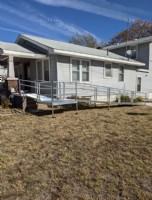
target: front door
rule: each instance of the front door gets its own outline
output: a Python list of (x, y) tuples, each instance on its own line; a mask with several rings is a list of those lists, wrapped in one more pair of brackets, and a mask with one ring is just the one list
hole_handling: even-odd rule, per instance
[(28, 63), (24, 63), (24, 79), (26, 80), (30, 80), (31, 77), (29, 76), (31, 75), (30, 72), (30, 62), (26, 62)]
[(26, 62), (28, 63), (24, 63), (24, 77), (25, 83), (24, 81), (25, 84), (24, 89), (26, 92), (30, 92), (31, 90), (31, 82), (29, 82), (31, 78), (30, 69), (30, 62)]

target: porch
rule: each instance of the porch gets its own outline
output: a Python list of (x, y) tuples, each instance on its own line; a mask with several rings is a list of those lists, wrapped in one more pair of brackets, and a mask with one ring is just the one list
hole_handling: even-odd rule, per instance
[[(2, 66), (7, 70), (7, 74), (4, 81), (3, 77), (2, 83), (3, 85), (5, 81), (5, 89), (1, 88), (0, 92), (3, 97), (6, 93), (6, 97), (8, 95), (9, 91), (19, 93), (18, 82), (19, 79), (30, 80), (39, 80), (40, 77), (41, 79), (42, 72), (41, 74), (42, 69), (41, 62), (42, 64), (42, 60), (46, 60), (47, 58), (46, 54), (42, 54), (42, 53), (29, 50), (17, 44), (11, 43), (0, 42), (0, 66)], [(44, 70), (49, 71), (49, 62), (47, 66), (47, 63)]]

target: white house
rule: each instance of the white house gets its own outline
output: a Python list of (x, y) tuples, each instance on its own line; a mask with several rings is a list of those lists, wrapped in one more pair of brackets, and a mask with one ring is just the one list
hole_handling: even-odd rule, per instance
[[(8, 65), (8, 69), (7, 86), (17, 88), (17, 80), (21, 79), (48, 83), (48, 86), (52, 81), (65, 82), (75, 82), (101, 86), (116, 88), (124, 90), (137, 91), (139, 86), (137, 79), (139, 72), (144, 77), (147, 73), (146, 69), (142, 71), (140, 70), (145, 68), (145, 61), (141, 62), (110, 52), (106, 50), (102, 50), (85, 47), (68, 43), (50, 40), (33, 36), (22, 34), (20, 34), (17, 39), (15, 43), (10, 43), (0, 42), (0, 59), (3, 59), (3, 64)], [(147, 92), (149, 96), (150, 87), (148, 86)]]
[[(53, 80), (58, 81), (75, 81), (86, 82), (106, 86), (113, 86), (123, 88), (125, 84), (126, 89), (135, 90), (130, 81), (135, 79), (137, 73), (137, 69), (145, 66), (145, 62), (138, 62), (110, 52), (106, 50), (100, 50), (81, 46), (63, 42), (55, 41), (37, 37), (22, 34), (17, 37), (16, 43), (10, 43), (0, 42), (1, 58), (8, 56), (9, 63), (9, 72), (8, 77), (12, 77), (35, 80), (42, 80), (49, 81)], [(125, 69), (122, 69), (124, 65)], [(13, 71), (13, 70), (15, 70), (15, 75)]]

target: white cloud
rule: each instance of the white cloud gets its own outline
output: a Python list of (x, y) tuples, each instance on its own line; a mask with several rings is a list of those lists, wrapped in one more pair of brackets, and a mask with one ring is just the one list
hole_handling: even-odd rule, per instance
[(20, 31), (15, 29), (12, 29), (0, 26), (0, 30), (2, 30), (16, 33), (20, 33)]
[[(41, 27), (41, 30), (43, 30), (44, 34), (40, 34), (46, 36), (45, 32), (47, 32), (47, 36), (49, 32), (49, 31), (53, 31), (58, 32), (65, 35), (70, 36), (74, 34), (83, 34), (87, 32), (87, 31), (76, 26), (72, 24), (68, 24), (57, 18), (51, 18), (47, 16), (43, 13), (36, 9), (32, 7), (28, 4), (23, 1), (15, 1), (14, 3), (12, 0), (10, 4), (2, 3), (0, 5), (0, 10), (1, 10), (8, 13), (8, 17), (4, 17), (0, 16), (1, 20), (6, 21), (9, 23), (11, 22), (13, 24), (17, 27), (22, 28), (28, 32), (28, 31), (33, 32), (36, 34), (38, 34), (38, 30), (35, 29), (29, 25), (28, 27), (24, 26), (23, 24), (19, 24), (18, 22), (15, 23), (14, 21), (10, 20), (9, 15), (9, 14), (23, 19), (30, 22), (31, 23), (33, 23), (39, 27)], [(89, 34), (93, 35), (92, 33)]]
[[(34, 0), (34, 1), (47, 5), (58, 7), (65, 7), (87, 12), (111, 18), (118, 20), (124, 21), (128, 21), (129, 18), (131, 22), (137, 19), (137, 17), (126, 12), (128, 10), (126, 7), (119, 4), (113, 3), (109, 3), (107, 0), (89, 1), (90, 3), (84, 1), (78, 0)], [(136, 10), (139, 12), (139, 9), (133, 9), (135, 14)]]

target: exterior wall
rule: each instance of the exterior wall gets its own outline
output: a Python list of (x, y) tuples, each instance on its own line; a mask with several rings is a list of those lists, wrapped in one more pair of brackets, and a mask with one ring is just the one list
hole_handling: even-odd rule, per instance
[[(135, 81), (137, 81), (137, 77), (141, 77), (141, 92), (147, 93), (147, 97), (152, 99), (152, 43), (143, 43), (138, 45), (137, 56), (136, 60), (137, 60), (146, 64), (146, 66), (140, 67), (139, 71), (136, 73), (136, 77)], [(111, 50), (111, 51), (120, 55), (125, 56), (125, 52), (126, 48), (124, 46), (123, 48), (115, 49)], [(141, 70), (144, 69), (149, 70), (149, 74)], [(131, 79), (130, 78), (131, 82), (133, 81), (132, 77)], [(137, 84), (136, 82), (135, 85)]]
[(57, 81), (57, 56), (55, 55), (50, 55), (50, 81)]
[[(144, 44), (139, 44), (137, 47), (137, 56), (136, 60), (137, 60), (146, 64), (146, 66), (141, 68), (148, 69), (149, 67), (149, 43), (142, 43)], [(122, 47), (120, 48), (109, 50), (112, 52), (122, 56), (125, 56), (126, 52), (126, 47)], [(128, 46), (127, 49), (130, 49), (130, 46)]]
[(126, 47), (122, 47), (120, 48), (109, 50), (110, 51), (119, 55), (124, 56), (125, 56), (126, 52)]
[(146, 66), (141, 68), (148, 69), (149, 69), (149, 43), (142, 43), (144, 44), (139, 44), (138, 46), (137, 59), (135, 59), (146, 64)]
[(152, 43), (150, 43), (149, 46), (149, 69), (148, 82), (147, 82), (149, 94), (149, 98), (152, 99)]
[(61, 55), (57, 56), (57, 80), (62, 82), (62, 81), (66, 82), (70, 82), (71, 80), (71, 76), (70, 61), (70, 57), (66, 56), (59, 56)]
[[(105, 62), (92, 60), (90, 63), (91, 63), (90, 70), (91, 75), (90, 79), (91, 78), (90, 82), (87, 82), (90, 84), (103, 86), (117, 88), (122, 89), (131, 90), (135, 91), (136, 87), (136, 79), (137, 75), (136, 68), (135, 66), (125, 66), (124, 73), (124, 82), (119, 82), (119, 64), (112, 64), (112, 69), (113, 77), (111, 78), (106, 78), (104, 75), (104, 63)], [(58, 56), (57, 61), (57, 80), (61, 82), (63, 81), (66, 82), (70, 82), (71, 80), (71, 66), (70, 62), (71, 58), (67, 56)]]
[[(91, 83), (93, 84), (105, 86), (122, 89), (131, 90), (135, 90), (135, 81), (134, 81), (136, 76), (136, 67), (132, 66), (123, 66), (125, 67), (124, 72), (124, 82), (120, 82), (119, 79), (119, 64), (112, 64), (112, 72), (113, 76), (114, 77), (110, 78), (105, 77), (104, 72), (104, 62), (95, 61), (91, 61), (92, 77)], [(133, 82), (130, 82), (130, 79), (134, 80), (133, 81)]]

